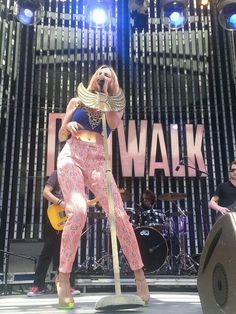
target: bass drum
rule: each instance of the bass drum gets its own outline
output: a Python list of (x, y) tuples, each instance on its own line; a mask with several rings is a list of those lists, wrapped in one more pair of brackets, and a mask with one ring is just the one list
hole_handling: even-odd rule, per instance
[(140, 250), (144, 266), (145, 273), (151, 273), (158, 270), (162, 266), (165, 261), (167, 257), (168, 250), (167, 243), (164, 237), (158, 231), (151, 227), (138, 227), (134, 229)]

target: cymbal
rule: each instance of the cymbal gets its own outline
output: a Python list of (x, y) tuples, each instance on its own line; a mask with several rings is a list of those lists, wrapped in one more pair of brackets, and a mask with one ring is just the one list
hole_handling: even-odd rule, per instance
[(162, 201), (176, 201), (181, 200), (187, 197), (188, 196), (184, 193), (171, 192), (169, 193), (162, 194), (158, 196), (158, 199)]
[(119, 191), (123, 202), (126, 202), (131, 201), (131, 193), (129, 191), (122, 188), (119, 188)]

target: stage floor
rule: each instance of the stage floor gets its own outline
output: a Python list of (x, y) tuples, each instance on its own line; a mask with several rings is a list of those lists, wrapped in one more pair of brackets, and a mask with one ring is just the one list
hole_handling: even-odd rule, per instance
[[(102, 297), (115, 294), (105, 293), (83, 293), (80, 295), (75, 297), (76, 307), (75, 309), (68, 311), (57, 309), (57, 296), (54, 294), (43, 295), (31, 298), (30, 298), (25, 295), (2, 295), (0, 298), (0, 314), (18, 313), (31, 314), (45, 313), (49, 314), (60, 313), (76, 313), (81, 314), (104, 313), (104, 311), (99, 311), (95, 310), (95, 304)], [(127, 313), (166, 314), (202, 314), (201, 306), (198, 294), (197, 292), (151, 292), (151, 296), (149, 305), (144, 307), (133, 309), (117, 311), (111, 310), (105, 312), (111, 314), (114, 313)], [(128, 293), (124, 293), (126, 296)]]

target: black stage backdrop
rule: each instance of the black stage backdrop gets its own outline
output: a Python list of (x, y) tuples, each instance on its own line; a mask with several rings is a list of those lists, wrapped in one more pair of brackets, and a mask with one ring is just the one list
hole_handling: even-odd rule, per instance
[[(118, 185), (130, 191), (131, 199), (124, 205), (130, 209), (135, 209), (135, 204), (140, 202), (141, 191), (148, 188), (153, 190), (157, 196), (171, 192), (185, 193), (187, 197), (177, 202), (163, 201), (158, 200), (157, 208), (168, 217), (177, 212), (178, 207), (189, 212), (185, 221), (186, 226), (185, 239), (187, 252), (191, 255), (201, 253), (205, 239), (215, 220), (215, 213), (208, 209), (208, 202), (217, 184), (228, 179), (230, 162), (235, 159), (236, 103), (235, 91), (236, 81), (235, 34), (222, 29), (218, 23), (215, 0), (204, 6), (198, 1), (190, 0), (188, 21), (184, 28), (179, 30), (167, 30), (160, 22), (160, 14), (159, 1), (153, 0), (146, 16), (129, 12), (127, 0), (114, 0), (112, 8), (112, 22), (104, 29), (95, 29), (86, 20), (85, 3), (81, 0), (74, 0), (63, 2), (53, 0), (45, 2), (42, 20), (38, 25), (26, 27), (13, 18), (13, 10), (14, 0), (0, 3), (0, 229), (0, 250), (9, 250), (12, 240), (43, 239), (43, 225), (45, 221), (45, 210), (49, 204), (42, 198), (42, 192), (47, 176), (47, 159), (48, 121), (50, 113), (63, 113), (70, 98), (75, 96), (78, 83), (82, 81), (86, 85), (91, 75), (98, 66), (105, 63), (113, 66), (118, 74), (120, 83), (125, 92), (127, 103), (123, 121), (127, 141), (129, 120), (135, 120), (137, 133), (139, 134), (142, 119), (148, 122), (147, 147), (145, 151), (145, 170), (142, 177), (134, 174), (126, 178), (122, 173), (117, 131), (113, 135), (113, 172)], [(89, 255), (98, 260), (107, 249), (106, 221), (102, 215), (90, 214), (79, 252), (78, 265), (83, 264)], [(203, 125), (204, 133), (201, 150), (208, 176), (202, 176), (198, 172), (190, 176), (188, 166), (198, 167), (196, 160), (187, 160), (184, 176), (174, 172), (172, 162), (173, 154), (177, 152), (179, 160), (188, 155), (185, 128), (189, 123), (196, 133), (197, 125)], [(150, 159), (153, 125), (159, 123), (162, 127), (170, 172), (169, 176), (161, 169), (156, 169), (154, 175), (149, 174)], [(178, 149), (173, 148), (170, 131), (173, 127), (178, 131)], [(178, 236), (180, 220), (176, 215), (171, 220), (174, 234)], [(6, 263), (5, 254), (0, 254), (0, 270), (3, 271)], [(158, 144), (155, 151), (157, 161), (161, 161), (163, 154)], [(54, 151), (59, 152), (60, 146), (56, 141)]]

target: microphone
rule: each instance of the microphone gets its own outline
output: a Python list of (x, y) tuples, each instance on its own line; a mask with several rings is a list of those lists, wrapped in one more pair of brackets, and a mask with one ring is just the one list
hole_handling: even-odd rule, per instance
[(97, 81), (99, 86), (100, 86), (101, 92), (103, 91), (104, 83), (105, 83), (105, 79), (103, 78), (99, 78), (101, 79), (97, 79), (99, 80)]
[(179, 164), (175, 169), (175, 171), (179, 171), (180, 167)]
[(175, 171), (179, 171), (180, 167), (180, 165), (186, 165), (188, 168), (193, 169), (198, 173), (196, 174), (200, 174), (200, 177), (203, 173), (204, 174), (208, 176), (209, 175), (208, 173), (197, 168), (189, 165), (187, 161), (186, 164), (184, 160), (187, 158), (188, 160), (188, 156), (183, 156), (183, 157), (180, 161), (178, 166), (175, 169)]
[(181, 159), (178, 166), (175, 168), (175, 171), (179, 171), (180, 167), (180, 165), (184, 165), (184, 163), (183, 159)]

